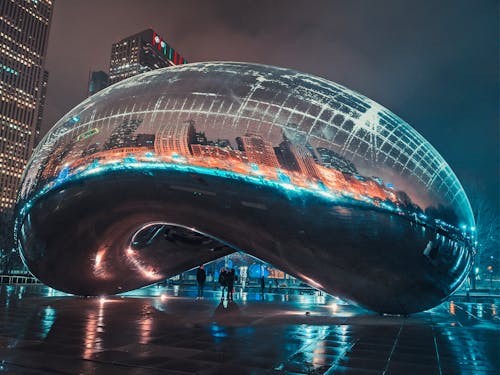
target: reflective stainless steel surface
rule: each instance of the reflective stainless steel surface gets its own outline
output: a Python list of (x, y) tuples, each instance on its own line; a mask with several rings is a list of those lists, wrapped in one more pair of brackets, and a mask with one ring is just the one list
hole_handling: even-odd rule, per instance
[[(199, 63), (154, 71), (125, 80), (89, 98), (61, 119), (40, 143), (26, 171), (18, 205), (17, 234), (26, 263), (35, 276), (58, 290), (87, 295), (111, 294), (144, 286), (239, 249), (270, 263), (320, 289), (333, 293), (380, 312), (409, 313), (436, 306), (460, 285), (471, 266), (473, 254), (474, 222), (467, 197), (455, 175), (436, 150), (405, 122), (373, 101), (334, 83), (287, 69), (240, 63)], [(174, 226), (202, 234), (198, 239), (171, 240), (161, 225)], [(146, 232), (157, 233), (141, 246), (133, 244)]]

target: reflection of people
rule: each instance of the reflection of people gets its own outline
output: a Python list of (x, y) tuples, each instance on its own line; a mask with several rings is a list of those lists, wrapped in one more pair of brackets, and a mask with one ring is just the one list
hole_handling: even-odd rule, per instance
[(198, 285), (198, 292), (197, 299), (199, 299), (203, 298), (203, 292), (204, 286), (206, 279), (206, 273), (204, 269), (204, 265), (200, 265), (197, 271), (196, 277)]
[(263, 275), (260, 280), (261, 284), (261, 293), (263, 294), (265, 290), (265, 279)]
[(228, 274), (227, 272), (227, 289), (228, 287), (227, 294), (227, 299), (231, 301), (233, 300), (233, 294), (234, 284), (236, 277), (234, 268), (232, 268)]
[(227, 287), (227, 278), (228, 274), (225, 268), (222, 268), (219, 275), (218, 281), (222, 288), (221, 301), (224, 300), (224, 294)]

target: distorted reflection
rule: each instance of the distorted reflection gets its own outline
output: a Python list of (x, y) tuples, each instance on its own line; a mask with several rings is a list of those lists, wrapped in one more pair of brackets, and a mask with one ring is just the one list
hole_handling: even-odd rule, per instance
[(450, 301), (449, 308), (450, 314), (455, 315), (455, 305), (453, 301)]
[(5, 289), (6, 293), (6, 296), (4, 304), (6, 308), (9, 308), (11, 300), (11, 297), (14, 290), (14, 288), (12, 285), (8, 285)]
[(46, 290), (44, 294), (47, 297), (53, 297), (70, 296), (71, 294), (59, 291), (50, 287), (46, 287)]
[(107, 251), (107, 247), (102, 247), (104, 248), (99, 249), (96, 254), (95, 259), (93, 272), (96, 277), (100, 279), (105, 279), (109, 278), (106, 267), (105, 260), (104, 258)]
[(331, 304), (331, 309), (334, 314), (337, 313), (338, 309), (338, 304), (334, 302), (334, 303)]
[[(303, 363), (304, 370), (308, 372), (320, 371), (325, 366), (329, 369), (333, 364), (337, 363), (352, 346), (353, 342), (348, 333), (348, 327), (344, 325), (324, 326), (299, 325), (294, 327), (287, 332), (287, 336), (300, 340), (296, 346), (291, 346), (287, 349), (295, 351), (287, 360), (293, 363)], [(286, 365), (283, 363), (277, 367), (283, 369)]]
[(483, 316), (483, 304), (479, 303), (478, 305), (477, 303), (477, 316), (478, 318), (482, 318)]
[(315, 296), (315, 304), (321, 305), (325, 304), (326, 299), (324, 294), (319, 294)]
[(41, 322), (42, 334), (42, 338), (45, 339), (48, 335), (53, 326), (56, 319), (56, 312), (51, 306), (47, 306), (43, 311), (43, 317)]
[(151, 305), (147, 304), (144, 304), (141, 314), (140, 320), (138, 321), (139, 331), (139, 344), (146, 344), (150, 343), (151, 337), (151, 332), (153, 324), (153, 319), (151, 315), (153, 313)]
[(24, 287), (26, 286), (19, 286), (18, 291), (18, 299), (22, 299), (23, 296), (26, 288)]
[(86, 323), (84, 337), (84, 347), (83, 358), (88, 360), (98, 351), (102, 350), (102, 340), (103, 342), (102, 334), (104, 331), (104, 311), (105, 299), (101, 299), (98, 304), (97, 312), (93, 309), (89, 312), (86, 319)]
[(219, 303), (214, 312), (213, 317), (217, 319), (220, 319), (225, 321), (227, 319), (231, 321), (233, 319), (241, 314), (240, 308), (236, 302), (224, 300)]
[(472, 304), (466, 304), (467, 318), (469, 320), (471, 320), (473, 316), (472, 313)]
[[(447, 340), (447, 350), (451, 355), (452, 358), (461, 366), (474, 366), (478, 371), (480, 362), (487, 362), (486, 358), (486, 354), (488, 350), (486, 344), (483, 340), (479, 340), (467, 331), (464, 333), (456, 330), (456, 328), (444, 328), (440, 335), (444, 336)], [(463, 369), (463, 373), (470, 373), (467, 370)], [(461, 371), (457, 373), (462, 373)]]

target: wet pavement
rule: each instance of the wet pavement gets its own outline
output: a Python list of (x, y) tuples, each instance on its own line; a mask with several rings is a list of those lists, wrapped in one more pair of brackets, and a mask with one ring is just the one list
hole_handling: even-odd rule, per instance
[(62, 294), (44, 286), (1, 286), (0, 293), (0, 372), (18, 374), (406, 374), (500, 374), (499, 302), (494, 300), (483, 303), (447, 302), (432, 310), (407, 317), (378, 315), (344, 303), (333, 297), (322, 295), (289, 295), (274, 293), (236, 293), (234, 302), (220, 301), (220, 293), (208, 292), (204, 300), (195, 300), (195, 290), (180, 291), (176, 288), (149, 287), (123, 296), (85, 299)]

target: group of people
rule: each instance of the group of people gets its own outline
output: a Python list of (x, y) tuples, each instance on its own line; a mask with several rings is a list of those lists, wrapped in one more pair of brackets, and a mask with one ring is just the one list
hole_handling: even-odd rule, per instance
[(234, 268), (227, 270), (224, 268), (222, 268), (219, 277), (218, 281), (222, 288), (221, 301), (224, 299), (224, 293), (226, 290), (227, 294), (227, 300), (232, 301), (233, 301), (234, 282), (237, 280), (237, 276), (236, 276)]
[[(218, 281), (221, 286), (222, 290), (221, 301), (224, 300), (225, 293), (228, 301), (233, 301), (234, 284), (237, 279), (234, 268), (227, 270), (226, 268), (222, 268), (219, 275)], [(198, 290), (197, 299), (202, 299), (203, 295), (204, 285), (206, 281), (206, 272), (203, 265), (200, 265), (197, 271), (196, 277), (198, 286)]]

